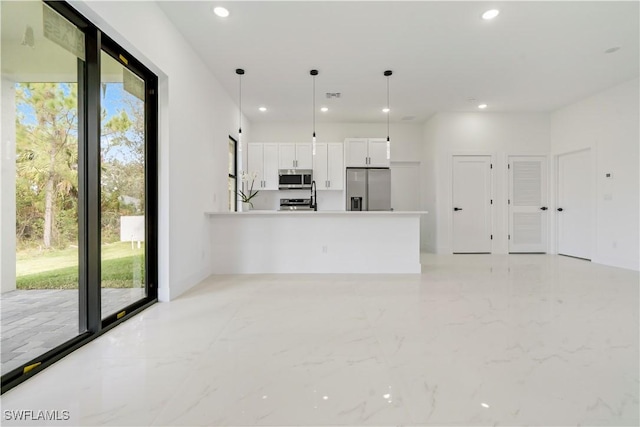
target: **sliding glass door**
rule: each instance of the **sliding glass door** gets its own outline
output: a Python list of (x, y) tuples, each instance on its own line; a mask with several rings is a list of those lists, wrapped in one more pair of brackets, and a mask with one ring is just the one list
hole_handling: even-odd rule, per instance
[(157, 77), (66, 3), (30, 1), (21, 2), (1, 1), (0, 6), (2, 45), (0, 180), (0, 295), (2, 326), (2, 392), (7, 390), (151, 303), (157, 298), (157, 181), (156, 158), (157, 122)]
[[(78, 169), (78, 80), (85, 67), (84, 51), (75, 47), (84, 45), (84, 34), (80, 29), (43, 3), (35, 2), (2, 2), (2, 178), (1, 249), (2, 359), (1, 370), (3, 375), (26, 364), (32, 360), (84, 332), (79, 323), (79, 241), (78, 214), (79, 192)], [(60, 40), (54, 32), (63, 28), (75, 42), (73, 46)]]
[(121, 316), (126, 307), (147, 296), (145, 284), (145, 202), (145, 143), (146, 139), (145, 118), (145, 81), (127, 67), (128, 59), (120, 54), (116, 58), (102, 49), (101, 56), (101, 137), (100, 144), (101, 176), (101, 308), (103, 318), (114, 314)]

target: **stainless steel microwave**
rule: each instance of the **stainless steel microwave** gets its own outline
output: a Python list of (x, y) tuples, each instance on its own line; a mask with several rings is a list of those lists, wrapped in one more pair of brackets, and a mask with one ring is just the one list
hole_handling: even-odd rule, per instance
[(307, 189), (311, 188), (312, 178), (312, 170), (300, 169), (279, 169), (279, 189)]

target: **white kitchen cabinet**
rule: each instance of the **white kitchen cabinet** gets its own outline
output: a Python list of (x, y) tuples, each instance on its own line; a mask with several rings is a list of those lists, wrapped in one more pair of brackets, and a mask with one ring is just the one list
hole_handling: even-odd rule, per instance
[(349, 138), (345, 140), (345, 146), (344, 150), (345, 156), (345, 163), (346, 167), (390, 167), (390, 160), (387, 155), (387, 143), (385, 138)]
[(345, 154), (345, 161), (346, 167), (368, 167), (368, 139), (364, 138), (352, 138), (350, 139), (346, 139), (344, 144)]
[(316, 182), (316, 186), (318, 190), (342, 190), (344, 187), (344, 172), (343, 149), (343, 144), (339, 143), (316, 143), (316, 154), (313, 158), (313, 178)]
[(278, 163), (279, 169), (312, 169), (312, 147), (311, 143), (279, 143), (279, 158)]
[(313, 179), (316, 183), (316, 190), (328, 190), (328, 173), (327, 164), (328, 148), (327, 143), (316, 143), (316, 154), (313, 158)]
[(327, 163), (329, 187), (330, 190), (342, 190), (344, 187), (345, 172), (344, 163), (343, 143), (328, 143), (328, 159)]
[(312, 143), (296, 143), (296, 169), (312, 169), (313, 164), (312, 147)]
[(254, 190), (258, 189), (267, 190), (278, 190), (278, 174), (279, 148), (277, 143), (248, 143), (248, 162), (246, 171), (250, 174), (256, 173), (257, 177), (254, 184)]
[(368, 142), (369, 167), (390, 167), (390, 160), (387, 156), (387, 143), (386, 138), (376, 138), (374, 139), (369, 139)]

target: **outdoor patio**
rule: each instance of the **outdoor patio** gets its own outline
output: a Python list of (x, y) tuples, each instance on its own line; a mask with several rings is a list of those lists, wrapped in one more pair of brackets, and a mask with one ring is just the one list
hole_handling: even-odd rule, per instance
[[(16, 290), (0, 295), (1, 339), (1, 372), (4, 374), (72, 338), (78, 335), (78, 290)], [(102, 310), (103, 316), (113, 313), (139, 299), (144, 296), (144, 288), (102, 288)]]

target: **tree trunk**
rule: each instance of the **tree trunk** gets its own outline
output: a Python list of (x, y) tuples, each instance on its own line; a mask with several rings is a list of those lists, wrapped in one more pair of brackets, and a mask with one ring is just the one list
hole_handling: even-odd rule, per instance
[(55, 167), (55, 149), (53, 143), (50, 152), (50, 161), (48, 175), (45, 190), (45, 210), (43, 239), (45, 248), (51, 248), (51, 242), (53, 223), (53, 211), (54, 189)]

